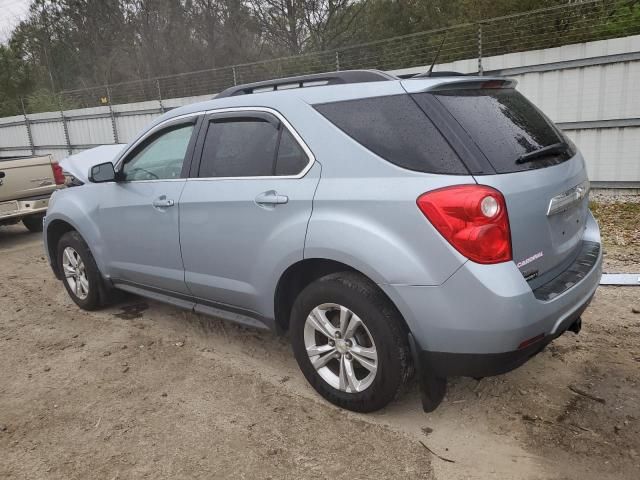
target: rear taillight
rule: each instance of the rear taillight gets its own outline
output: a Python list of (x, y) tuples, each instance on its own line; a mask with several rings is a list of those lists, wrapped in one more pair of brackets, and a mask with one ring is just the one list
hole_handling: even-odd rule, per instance
[(512, 260), (511, 242), (509, 224), (505, 200), (500, 192), (490, 187), (479, 185), (459, 185), (444, 188), (425, 193), (417, 199), (417, 205), (422, 212), (446, 240), (464, 256), (477, 263), (491, 264)]
[(54, 180), (57, 186), (58, 185), (64, 185), (65, 183), (65, 177), (62, 169), (59, 164), (54, 162), (55, 163), (51, 163), (51, 167), (53, 172)]

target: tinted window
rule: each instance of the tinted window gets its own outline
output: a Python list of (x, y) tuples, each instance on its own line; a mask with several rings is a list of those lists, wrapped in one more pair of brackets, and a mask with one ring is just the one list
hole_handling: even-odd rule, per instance
[(211, 122), (208, 129), (205, 140), (199, 174), (200, 177), (233, 177), (256, 176), (272, 176), (278, 138), (278, 129), (276, 124), (260, 119), (246, 118), (248, 119), (235, 118), (228, 120)]
[(276, 175), (297, 175), (305, 168), (309, 161), (309, 158), (290, 132), (285, 128), (284, 128), (281, 135), (276, 166)]
[(122, 178), (128, 181), (166, 179), (172, 179), (180, 177), (187, 150), (194, 126), (194, 124), (176, 127), (161, 132), (153, 137), (136, 150), (126, 161), (122, 170)]
[(424, 172), (450, 174), (464, 174), (468, 173), (456, 154), (433, 124), (408, 95), (398, 95), (346, 101), (319, 105), (314, 107), (339, 128), (365, 147), (391, 163), (412, 170)]
[[(570, 149), (537, 158), (533, 161), (519, 164), (515, 161), (523, 155), (566, 140), (557, 129), (539, 110), (517, 91), (512, 89), (475, 89), (438, 92), (436, 97), (456, 119), (482, 151), (498, 173), (512, 172), (553, 165), (571, 158), (575, 153)], [(416, 100), (420, 103), (426, 94), (415, 95)]]

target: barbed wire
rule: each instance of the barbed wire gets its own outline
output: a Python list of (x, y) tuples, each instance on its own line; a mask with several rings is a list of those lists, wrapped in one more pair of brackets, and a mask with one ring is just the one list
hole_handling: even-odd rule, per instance
[(638, 3), (631, 0), (590, 0), (582, 2), (547, 8), (417, 33), (309, 54), (264, 60), (255, 62), (81, 89), (60, 91), (61, 108), (67, 109), (119, 104), (214, 94), (230, 86), (274, 78), (339, 70), (374, 68), (384, 70), (390, 70), (429, 65), (433, 61), (443, 39), (444, 43), (437, 63), (447, 63), (459, 60), (480, 58), (537, 49), (550, 48), (571, 44), (640, 34), (640, 18), (635, 17), (632, 7)]

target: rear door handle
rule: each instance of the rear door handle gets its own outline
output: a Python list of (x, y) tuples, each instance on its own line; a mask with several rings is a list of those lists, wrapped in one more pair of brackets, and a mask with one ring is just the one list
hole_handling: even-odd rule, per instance
[(260, 194), (255, 198), (255, 202), (259, 205), (273, 205), (286, 204), (289, 200), (287, 196), (278, 194), (275, 190), (270, 190)]
[(164, 195), (155, 199), (152, 203), (153, 207), (158, 208), (166, 208), (174, 206), (175, 204), (174, 200), (168, 199), (167, 199), (165, 195)]

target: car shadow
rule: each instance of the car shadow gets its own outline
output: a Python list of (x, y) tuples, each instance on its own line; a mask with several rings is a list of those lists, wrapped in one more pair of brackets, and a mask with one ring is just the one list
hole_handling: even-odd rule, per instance
[(33, 233), (20, 224), (15, 224), (17, 225), (0, 226), (0, 250), (10, 249), (15, 247), (38, 243), (42, 241), (42, 233)]

